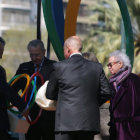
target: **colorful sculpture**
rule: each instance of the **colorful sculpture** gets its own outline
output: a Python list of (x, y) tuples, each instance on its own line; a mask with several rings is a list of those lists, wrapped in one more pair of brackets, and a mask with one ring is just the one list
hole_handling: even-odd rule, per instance
[[(66, 11), (65, 22), (64, 21), (63, 5), (63, 1), (61, 0), (42, 0), (43, 9), (45, 22), (46, 24), (47, 31), (56, 54), (59, 60), (63, 60), (64, 59), (63, 52), (63, 41), (70, 36), (75, 35), (76, 33), (76, 24), (78, 12), (80, 5), (81, 0), (69, 0)], [(133, 66), (134, 52), (134, 45), (132, 28), (128, 11), (127, 7), (126, 2), (125, 0), (117, 0), (121, 13), (124, 24), (125, 29), (126, 43), (126, 53), (129, 57), (131, 61), (132, 66)]]

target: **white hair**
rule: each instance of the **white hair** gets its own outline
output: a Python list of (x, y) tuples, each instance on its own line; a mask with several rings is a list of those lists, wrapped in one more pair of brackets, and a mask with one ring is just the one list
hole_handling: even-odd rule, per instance
[(124, 67), (126, 66), (131, 67), (130, 60), (128, 56), (124, 53), (119, 50), (117, 50), (115, 51), (111, 53), (110, 53), (109, 57), (114, 57), (119, 61), (123, 62), (124, 64), (123, 68)]

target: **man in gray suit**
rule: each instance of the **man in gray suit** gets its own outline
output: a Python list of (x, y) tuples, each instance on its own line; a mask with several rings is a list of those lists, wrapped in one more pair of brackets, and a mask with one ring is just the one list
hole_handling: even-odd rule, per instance
[(64, 44), (64, 55), (66, 60), (54, 64), (53, 72), (50, 77), (48, 85), (46, 95), (48, 99), (57, 100), (56, 114), (55, 119), (55, 140), (92, 140), (94, 135), (95, 134), (99, 133), (99, 126), (100, 122), (99, 107), (100, 102), (99, 102), (102, 98), (105, 99), (111, 97), (111, 92), (107, 78), (106, 78), (101, 64), (91, 61), (84, 59), (81, 54), (82, 47), (82, 43), (79, 37), (73, 36), (67, 39)]

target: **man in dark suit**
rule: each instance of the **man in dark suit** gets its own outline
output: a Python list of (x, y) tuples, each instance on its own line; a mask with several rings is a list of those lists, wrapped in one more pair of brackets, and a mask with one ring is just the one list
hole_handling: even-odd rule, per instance
[[(0, 68), (0, 140), (9, 140), (10, 138), (8, 134), (9, 126), (9, 121), (7, 111), (7, 102), (11, 102), (14, 106), (17, 106), (20, 112), (22, 112), (23, 115), (24, 113), (28, 107), (27, 107), (26, 103), (22, 100), (16, 92), (14, 92), (14, 90), (10, 87), (6, 81), (6, 73), (3, 67), (1, 65)], [(3, 54), (5, 43), (4, 39), (0, 37), (0, 59), (1, 59)]]
[(57, 100), (56, 112), (55, 121), (55, 140), (93, 140), (93, 135), (99, 133), (100, 114), (99, 116), (99, 101), (103, 96), (103, 98), (111, 96), (111, 92), (108, 81), (105, 76), (102, 65), (96, 62), (90, 61), (83, 58), (80, 51), (82, 50), (82, 43), (78, 36), (72, 36), (65, 41), (64, 46), (64, 55), (66, 60), (59, 62), (54, 64), (53, 71), (50, 77), (46, 93), (47, 98), (54, 100)]
[[(31, 61), (20, 64), (20, 65), (16, 73), (16, 75), (25, 73), (30, 75), (30, 76), (37, 71), (41, 73), (45, 81), (49, 79), (50, 72), (52, 71), (51, 67), (52, 65), (55, 61), (47, 59), (45, 56), (45, 50), (43, 42), (40, 40), (33, 40), (31, 41), (30, 41), (27, 47), (28, 49), (31, 60)], [(41, 115), (38, 121), (34, 125), (30, 125), (29, 129), (26, 135), (26, 140), (53, 140), (55, 139), (54, 134), (55, 116), (55, 112), (53, 111), (47, 111), (43, 110)], [(32, 120), (34, 120), (38, 114), (40, 109), (38, 105), (36, 104), (34, 104), (30, 111), (30, 116)], [(15, 88), (18, 92), (18, 89), (24, 89), (25, 87), (26, 81), (25, 79), (21, 79), (15, 84)], [(38, 77), (37, 79), (37, 88), (38, 88), (42, 85)], [(31, 94), (31, 91), (29, 91), (29, 94)]]

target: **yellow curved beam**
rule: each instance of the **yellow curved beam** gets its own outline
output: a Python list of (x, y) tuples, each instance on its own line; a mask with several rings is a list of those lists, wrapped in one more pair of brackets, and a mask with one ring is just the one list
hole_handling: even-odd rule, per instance
[(11, 81), (13, 82), (9, 85), (12, 86), (21, 78), (26, 77), (27, 81), (27, 83), (23, 92), (21, 95), (22, 98), (25, 93), (29, 85), (30, 77), (28, 74), (21, 74), (20, 76), (13, 81)]
[(65, 23), (64, 32), (64, 40), (68, 39), (67, 38), (76, 34), (76, 26), (78, 13), (80, 5), (81, 0), (69, 0), (68, 5), (66, 11)]

